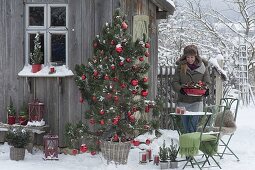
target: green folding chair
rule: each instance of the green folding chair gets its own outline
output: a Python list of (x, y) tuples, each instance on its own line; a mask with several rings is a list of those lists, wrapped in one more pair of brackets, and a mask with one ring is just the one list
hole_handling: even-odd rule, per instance
[[(181, 135), (179, 139), (180, 152), (179, 152), (181, 156), (186, 156), (187, 158), (186, 162), (183, 168), (183, 169), (190, 164), (194, 169), (194, 165), (195, 165), (201, 170), (207, 164), (211, 167), (215, 167), (215, 166), (221, 169), (221, 167), (214, 157), (217, 153), (218, 151), (218, 147), (220, 136), (220, 131), (218, 132), (204, 132), (205, 128), (208, 123), (208, 121), (204, 121), (202, 128), (200, 132), (188, 133)], [(223, 112), (221, 125), (223, 124), (223, 120), (225, 115), (225, 106), (215, 105), (213, 106), (206, 107), (204, 116), (211, 116), (212, 110), (215, 110), (215, 112), (219, 112), (221, 109)], [(197, 156), (199, 156), (199, 150), (201, 151), (203, 156), (201, 158), (204, 160), (198, 161)], [(214, 160), (215, 165), (211, 164), (210, 160)], [(220, 125), (219, 130), (222, 130)]]
[[(223, 138), (220, 138), (220, 142), (219, 146), (223, 147), (223, 152), (221, 153), (219, 153), (221, 159), (222, 159), (224, 155), (232, 155), (236, 157), (237, 161), (239, 161), (239, 157), (235, 154), (229, 146), (229, 144), (234, 134), (235, 130), (234, 131), (226, 133), (222, 132), (221, 135), (221, 136), (225, 136), (223, 140)], [(230, 110), (233, 114), (234, 122), (236, 122), (237, 115), (239, 103), (239, 100), (235, 98), (224, 98), (220, 99), (220, 105), (224, 105), (226, 108), (226, 110)]]

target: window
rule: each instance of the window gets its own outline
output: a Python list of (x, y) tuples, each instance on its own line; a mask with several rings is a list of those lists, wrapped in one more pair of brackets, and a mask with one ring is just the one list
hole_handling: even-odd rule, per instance
[(26, 32), (25, 39), (25, 56), (26, 54), (25, 66), (31, 66), (30, 54), (33, 50), (34, 46), (34, 38), (37, 32), (40, 34), (41, 48), (43, 55), (43, 61), (44, 67), (48, 67), (52, 66), (59, 67), (68, 67), (68, 10), (68, 6), (65, 4), (26, 4), (26, 22), (25, 27)]

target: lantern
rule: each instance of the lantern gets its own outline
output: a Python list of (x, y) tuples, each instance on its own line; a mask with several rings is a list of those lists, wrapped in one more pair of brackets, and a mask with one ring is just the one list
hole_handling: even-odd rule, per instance
[(44, 135), (43, 139), (44, 147), (44, 157), (45, 155), (44, 159), (47, 160), (58, 160), (58, 141), (59, 139), (57, 135), (47, 134), (49, 135)]
[(147, 155), (146, 151), (143, 151), (139, 152), (139, 163), (142, 164), (146, 164), (147, 162)]
[(44, 103), (37, 101), (39, 100), (35, 100), (27, 105), (29, 105), (29, 120), (32, 121), (41, 121), (43, 119), (44, 109)]

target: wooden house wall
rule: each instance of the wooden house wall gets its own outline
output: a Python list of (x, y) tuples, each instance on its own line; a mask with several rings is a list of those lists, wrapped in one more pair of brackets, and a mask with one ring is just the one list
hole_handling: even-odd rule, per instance
[(11, 96), (17, 111), (19, 111), (22, 105), (32, 101), (34, 97), (45, 103), (45, 113), (44, 117), (47, 124), (49, 124), (51, 132), (59, 135), (60, 142), (60, 146), (64, 146), (64, 128), (66, 123), (71, 122), (76, 122), (85, 118), (83, 114), (86, 106), (79, 103), (79, 98), (80, 94), (72, 76), (63, 78), (51, 77), (34, 78), (28, 77), (18, 77), (18, 73), (22, 70), (25, 62), (25, 36), (25, 3), (61, 3), (68, 4), (68, 34), (69, 40), (68, 59), (69, 67), (74, 73), (74, 68), (76, 64), (86, 63), (88, 58), (92, 56), (92, 42), (97, 34), (100, 34), (103, 25), (107, 22), (111, 22), (112, 16), (114, 11), (117, 7), (121, 7), (127, 15), (127, 19), (129, 24), (129, 30), (132, 34), (132, 16), (140, 14), (150, 16), (149, 34), (151, 46), (149, 61), (151, 65), (150, 76), (150, 98), (154, 97), (156, 93), (157, 59), (157, 39), (156, 6), (149, 0), (1, 0), (0, 3), (0, 89), (0, 121), (6, 122), (6, 108), (9, 103), (9, 97)]

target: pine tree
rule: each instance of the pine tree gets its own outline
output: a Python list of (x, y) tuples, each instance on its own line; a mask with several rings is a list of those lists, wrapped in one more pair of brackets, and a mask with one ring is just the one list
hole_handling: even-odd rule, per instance
[(148, 49), (150, 45), (144, 35), (143, 40), (132, 41), (132, 36), (127, 31), (128, 25), (124, 15), (122, 15), (120, 10), (116, 10), (113, 16), (112, 23), (106, 23), (103, 28), (101, 35), (97, 35), (93, 42), (94, 55), (89, 58), (87, 66), (86, 64), (76, 65), (75, 71), (76, 71), (75, 81), (81, 93), (80, 103), (84, 103), (85, 99), (89, 105), (89, 110), (86, 111), (85, 118), (89, 120), (90, 124), (93, 128), (94, 132), (89, 133), (102, 137), (103, 139), (117, 141), (124, 141), (134, 137), (137, 130), (143, 131), (148, 130), (148, 123), (142, 119), (138, 120), (135, 115), (140, 114), (148, 114), (153, 102), (146, 99), (148, 92), (148, 78), (146, 74), (149, 68), (149, 64), (143, 60), (144, 58), (149, 56)]

